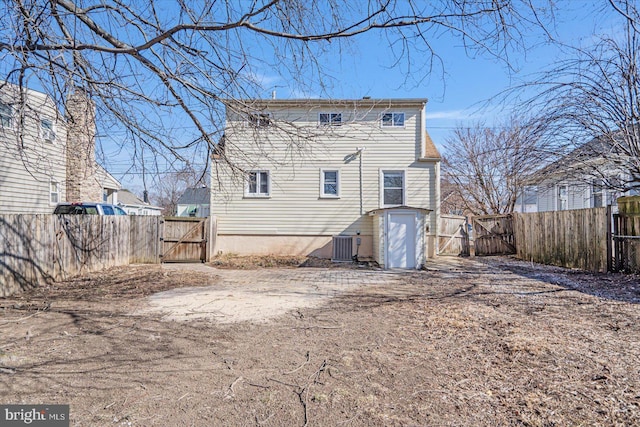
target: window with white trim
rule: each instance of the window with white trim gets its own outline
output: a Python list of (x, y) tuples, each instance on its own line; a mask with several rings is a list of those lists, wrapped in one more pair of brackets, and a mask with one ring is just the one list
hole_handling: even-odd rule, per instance
[(8, 104), (0, 102), (0, 127), (8, 129), (13, 128), (13, 108)]
[(59, 184), (55, 181), (51, 180), (50, 183), (50, 202), (51, 204), (55, 204), (59, 203)]
[(403, 170), (397, 171), (381, 171), (382, 203), (383, 207), (400, 206), (405, 205), (405, 174)]
[(44, 118), (40, 120), (40, 134), (41, 138), (48, 142), (53, 142), (56, 136), (54, 131), (53, 122), (51, 119)]
[(320, 112), (319, 115), (319, 124), (321, 125), (340, 126), (342, 123), (342, 113), (324, 112)]
[(600, 207), (604, 206), (603, 202), (605, 201), (603, 197), (604, 193), (604, 185), (603, 180), (599, 179), (594, 179), (592, 182), (592, 190), (591, 188), (592, 196), (592, 207)]
[(333, 169), (321, 169), (320, 174), (320, 198), (336, 198), (340, 197), (340, 174), (339, 170)]
[(568, 208), (568, 186), (566, 185), (559, 185), (557, 188), (557, 209), (558, 211), (567, 210)]
[(405, 112), (391, 112), (389, 113), (383, 113), (381, 121), (382, 127), (404, 127), (405, 119)]
[(245, 195), (251, 197), (268, 197), (270, 194), (270, 175), (269, 171), (250, 171), (247, 176), (248, 180)]

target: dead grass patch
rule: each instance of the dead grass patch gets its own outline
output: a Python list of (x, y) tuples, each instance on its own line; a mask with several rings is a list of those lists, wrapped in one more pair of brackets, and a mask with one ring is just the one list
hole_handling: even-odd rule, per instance
[[(7, 403), (44, 402), (71, 404), (72, 425), (256, 425), (267, 426), (294, 425), (396, 426), (415, 425), (531, 426), (640, 425), (640, 306), (624, 299), (635, 291), (626, 283), (626, 292), (616, 294), (611, 278), (600, 283), (600, 276), (581, 275), (516, 263), (507, 269), (507, 260), (479, 264), (461, 260), (457, 270), (414, 272), (388, 286), (372, 285), (338, 296), (321, 307), (302, 309), (265, 324), (242, 323), (222, 325), (211, 322), (161, 322), (158, 318), (132, 315), (121, 308), (129, 301), (154, 290), (174, 286), (197, 286), (216, 277), (178, 270), (167, 275), (153, 268), (114, 270), (67, 283), (69, 289), (51, 289), (63, 310), (40, 311), (27, 305), (45, 294), (26, 294), (19, 309), (0, 299), (0, 400)], [(91, 310), (86, 309), (92, 298), (101, 302)], [(585, 292), (579, 291), (581, 280), (588, 284)], [(283, 269), (283, 277), (299, 272)], [(608, 298), (593, 296), (606, 290)]]

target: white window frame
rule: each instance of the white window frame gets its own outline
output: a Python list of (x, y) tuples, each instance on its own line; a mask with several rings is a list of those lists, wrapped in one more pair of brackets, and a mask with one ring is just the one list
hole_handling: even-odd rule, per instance
[[(591, 207), (600, 207), (606, 206), (605, 198), (604, 183), (602, 179), (593, 179), (591, 185)], [(599, 195), (600, 201), (600, 205), (596, 206), (596, 199)]]
[(50, 180), (49, 185), (50, 183), (49, 190), (49, 200), (51, 205), (55, 205), (59, 203), (60, 203), (60, 189), (59, 182), (58, 182), (54, 180)]
[[(319, 190), (320, 198), (334, 198), (332, 199), (340, 198), (341, 192), (341, 176), (340, 178), (341, 173), (340, 169), (330, 168), (320, 168), (320, 186)], [(325, 193), (325, 172), (336, 172), (336, 194)]]
[(8, 129), (10, 130), (14, 129), (14, 111), (13, 107), (9, 104), (4, 102), (0, 102), (0, 106), (4, 106), (8, 108), (9, 110), (8, 116), (3, 114), (2, 117), (8, 117), (9, 122), (7, 126), (2, 125), (2, 120), (0, 120), (0, 128), (4, 129)]
[[(318, 112), (318, 124), (321, 126), (341, 126), (343, 122), (342, 121), (342, 112)], [(327, 120), (322, 120), (322, 116), (326, 116)]]
[[(381, 118), (380, 116), (381, 127), (395, 127), (404, 128), (405, 126), (405, 120), (406, 116), (404, 112), (384, 112), (386, 113), (382, 113)], [(385, 120), (384, 119), (386, 115), (391, 115), (391, 119), (390, 124), (385, 124)], [(400, 117), (401, 116), (402, 118), (402, 124), (398, 124), (399, 120), (396, 120), (396, 117)]]
[[(271, 174), (269, 170), (262, 169), (260, 170), (252, 170), (247, 172), (247, 178), (245, 188), (245, 197), (250, 198), (269, 198), (271, 193)], [(250, 192), (250, 174), (256, 174), (256, 192)], [(263, 173), (266, 173), (267, 179), (267, 192), (265, 193), (261, 192), (262, 183), (262, 179), (261, 177)]]
[[(569, 206), (569, 186), (565, 184), (566, 185), (557, 185), (556, 188), (556, 209), (557, 211), (561, 211), (568, 210)], [(563, 199), (561, 197), (561, 190), (564, 189), (565, 198)], [(563, 209), (562, 205), (562, 201), (564, 200), (565, 204)]]
[[(45, 141), (52, 143), (56, 141), (56, 136), (54, 120), (46, 117), (42, 117), (39, 121), (39, 133), (40, 137)], [(45, 127), (43, 123), (48, 122), (50, 125), (50, 127)]]
[[(379, 174), (379, 181), (380, 203), (380, 207), (383, 208), (391, 207), (406, 206), (407, 202), (407, 171), (404, 169), (380, 169)], [(398, 173), (402, 174), (403, 181), (402, 184), (402, 200), (401, 204), (385, 204), (384, 189), (385, 191), (384, 180), (384, 176), (388, 173)]]

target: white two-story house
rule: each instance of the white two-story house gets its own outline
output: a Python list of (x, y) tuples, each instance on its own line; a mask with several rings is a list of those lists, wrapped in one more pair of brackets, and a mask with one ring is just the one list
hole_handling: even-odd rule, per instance
[(0, 81), (0, 214), (41, 214), (52, 213), (57, 203), (67, 201), (107, 201), (117, 204), (117, 191), (121, 184), (95, 162), (95, 109), (93, 103), (80, 92), (73, 92), (67, 100), (65, 114), (61, 113), (51, 98), (43, 93)]
[(364, 99), (354, 100), (261, 100), (227, 103), (225, 134), (219, 145), (212, 164), (211, 213), (217, 220), (217, 236), (213, 253), (302, 255), (330, 258), (335, 260), (372, 259), (389, 268), (419, 268), (436, 251), (440, 190), (440, 155), (427, 132), (425, 115), (426, 99)]

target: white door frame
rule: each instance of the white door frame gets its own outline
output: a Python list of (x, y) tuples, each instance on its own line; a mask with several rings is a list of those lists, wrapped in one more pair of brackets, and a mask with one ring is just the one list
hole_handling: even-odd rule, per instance
[[(418, 238), (417, 233), (419, 225), (418, 216), (418, 212), (413, 210), (399, 209), (395, 209), (393, 210), (389, 210), (385, 212), (385, 230), (384, 228), (385, 238), (384, 252), (385, 260), (385, 268), (398, 268), (415, 269), (419, 264), (418, 255), (419, 257), (419, 251), (417, 250)], [(414, 220), (414, 226), (413, 230), (414, 234), (414, 250), (413, 248), (414, 255), (413, 266), (409, 267), (389, 267), (389, 231), (390, 217), (395, 214), (408, 216), (412, 216)]]

